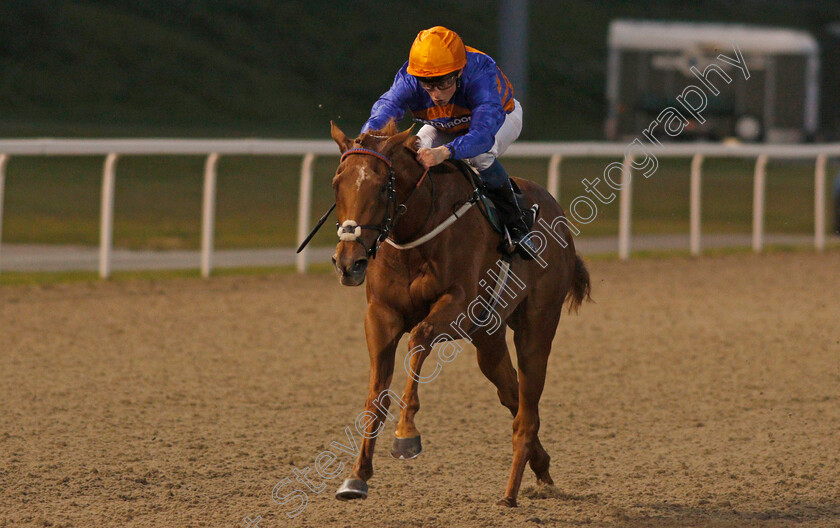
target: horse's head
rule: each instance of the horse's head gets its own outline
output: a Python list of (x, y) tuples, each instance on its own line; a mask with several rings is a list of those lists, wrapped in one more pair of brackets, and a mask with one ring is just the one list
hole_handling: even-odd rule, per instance
[(409, 139), (411, 129), (398, 133), (393, 121), (382, 131), (364, 134), (354, 140), (349, 139), (335, 124), (331, 122), (331, 134), (342, 154), (341, 160), (332, 183), (335, 192), (339, 242), (332, 260), (342, 285), (357, 286), (364, 282), (369, 258), (374, 258), (379, 245), (387, 237), (397, 213), (396, 188), (396, 179), (392, 166), (390, 156)]

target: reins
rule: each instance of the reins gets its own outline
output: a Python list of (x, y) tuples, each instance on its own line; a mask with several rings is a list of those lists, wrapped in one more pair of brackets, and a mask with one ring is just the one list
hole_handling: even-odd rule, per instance
[[(340, 158), (340, 164), (348, 155), (363, 155), (372, 156), (384, 162), (387, 166), (389, 171), (388, 180), (385, 186), (388, 201), (385, 216), (379, 225), (359, 225), (350, 219), (341, 224), (336, 223), (340, 240), (355, 241), (361, 244), (369, 258), (375, 258), (381, 244), (393, 231), (398, 221), (407, 210), (407, 205), (424, 182), (430, 170), (425, 171), (402, 205), (397, 203), (395, 181), (395, 174), (391, 160), (382, 153), (369, 149), (359, 147), (346, 150)], [(379, 234), (370, 248), (366, 247), (361, 238), (361, 233), (363, 229), (377, 230)], [(433, 205), (421, 229), (422, 230), (428, 222), (433, 210)], [(429, 178), (432, 183), (432, 202), (434, 202), (434, 185), (433, 180)]]
[[(375, 257), (383, 241), (387, 241), (391, 245), (399, 249), (407, 249), (415, 247), (433, 238), (461, 216), (475, 203), (478, 197), (474, 196), (463, 205), (446, 220), (430, 232), (418, 239), (413, 238), (426, 228), (435, 210), (435, 186), (427, 168), (402, 204), (396, 202), (395, 174), (391, 160), (383, 154), (373, 150), (360, 147), (346, 150), (340, 158), (340, 164), (348, 155), (363, 155), (372, 156), (384, 162), (389, 170), (388, 180), (385, 185), (388, 201), (385, 216), (379, 225), (358, 225), (354, 220), (347, 220), (342, 224), (336, 223), (339, 239), (343, 241), (355, 241), (362, 245), (369, 259)], [(407, 239), (411, 241), (404, 244), (397, 243), (389, 237), (393, 232), (400, 218), (407, 212), (409, 203), (426, 180), (427, 176), (431, 186), (431, 204), (425, 220), (421, 226)], [(375, 230), (379, 233), (372, 246), (368, 248), (361, 239), (361, 234), (364, 229)]]
[[(419, 233), (423, 231), (430, 220), (436, 208), (435, 199), (436, 191), (434, 181), (429, 175), (428, 179), (431, 185), (431, 203), (426, 217), (422, 225), (406, 239), (410, 240), (414, 239)], [(407, 205), (411, 199), (420, 188), (429, 173), (429, 169), (427, 168), (405, 201), (401, 206), (402, 213), (406, 213), (408, 209)], [(393, 244), (392, 239), (388, 239), (389, 243)]]

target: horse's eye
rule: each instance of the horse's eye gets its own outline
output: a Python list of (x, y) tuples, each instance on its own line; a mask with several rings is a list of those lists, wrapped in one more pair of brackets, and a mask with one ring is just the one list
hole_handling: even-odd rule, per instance
[(387, 184), (383, 184), (380, 189), (380, 193), (383, 194), (385, 194), (387, 191)]

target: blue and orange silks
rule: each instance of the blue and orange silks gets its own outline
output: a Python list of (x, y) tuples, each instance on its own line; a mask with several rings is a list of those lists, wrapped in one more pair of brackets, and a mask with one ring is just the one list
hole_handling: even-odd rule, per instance
[(468, 159), (488, 151), (493, 147), (495, 135), (503, 123), (506, 115), (514, 109), (513, 86), (492, 58), (477, 50), (467, 47), (467, 61), (455, 93), (447, 105), (436, 106), (429, 95), (420, 85), (418, 80), (406, 71), (408, 63), (404, 64), (397, 74), (391, 87), (372, 107), (371, 116), (362, 128), (362, 133), (383, 128), (390, 119), (401, 120), (407, 110), (411, 111), (416, 121), (432, 126), (443, 132), (460, 136), (448, 144), (456, 159)]

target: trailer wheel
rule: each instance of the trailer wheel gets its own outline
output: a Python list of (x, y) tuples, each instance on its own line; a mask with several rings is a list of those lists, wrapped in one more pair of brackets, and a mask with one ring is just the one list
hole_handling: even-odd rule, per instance
[(745, 142), (755, 142), (759, 141), (762, 135), (762, 127), (759, 119), (751, 115), (743, 115), (738, 118), (735, 125), (735, 131), (738, 138)]

